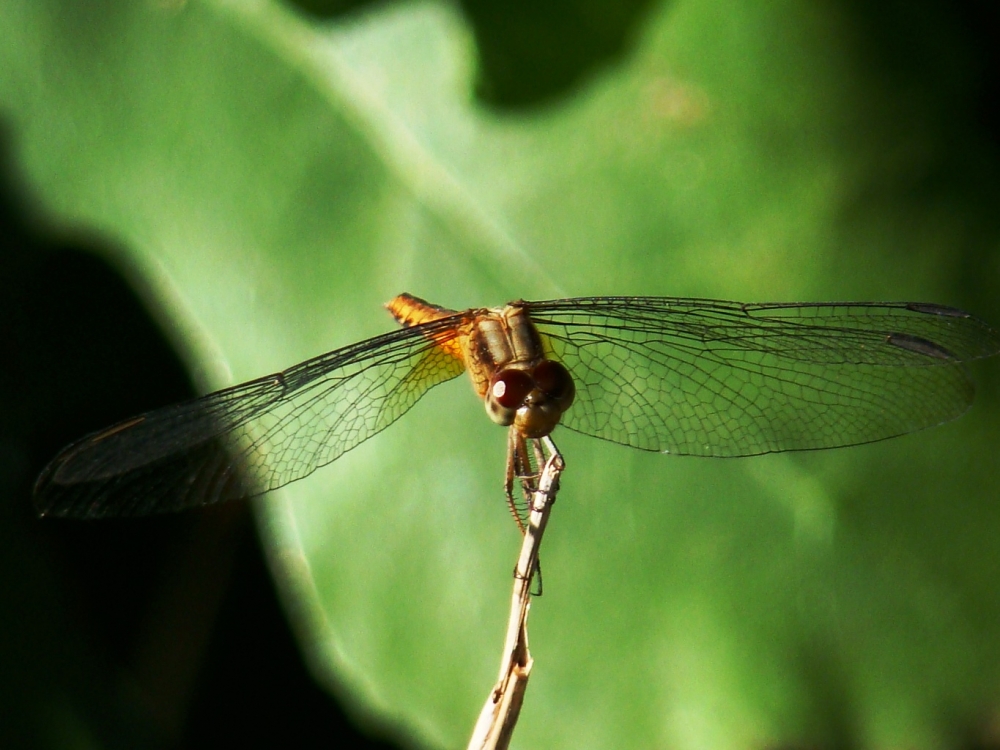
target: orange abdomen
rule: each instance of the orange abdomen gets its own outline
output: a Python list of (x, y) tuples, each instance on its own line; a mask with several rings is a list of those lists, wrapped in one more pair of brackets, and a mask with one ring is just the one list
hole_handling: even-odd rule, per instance
[[(402, 293), (387, 303), (385, 307), (402, 326), (410, 327), (456, 315), (457, 311), (435, 305), (407, 293)], [(454, 357), (465, 362), (462, 340), (467, 333), (457, 328), (437, 333), (427, 334), (435, 339), (442, 350)], [(466, 328), (463, 321), (462, 329)]]

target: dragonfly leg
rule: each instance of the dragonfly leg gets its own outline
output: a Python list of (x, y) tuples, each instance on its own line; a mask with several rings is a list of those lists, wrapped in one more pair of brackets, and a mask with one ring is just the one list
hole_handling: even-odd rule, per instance
[[(538, 597), (542, 596), (543, 590), (542, 572), (540, 558), (536, 558), (531, 576), (530, 594), (534, 597)], [(513, 571), (513, 578), (523, 580), (525, 577), (521, 575), (516, 564)]]
[[(541, 476), (542, 469), (548, 460), (545, 450), (545, 445), (541, 439), (530, 439), (520, 438), (518, 448), (518, 468), (517, 477), (521, 480), (526, 514), (540, 509), (535, 502), (541, 493), (545, 498), (547, 503), (549, 497), (553, 497), (555, 493), (541, 488), (539, 483)], [(527, 449), (530, 443), (531, 451)]]
[(524, 487), (526, 499), (528, 498), (529, 510), (536, 511), (542, 509), (537, 506), (536, 499), (541, 500), (544, 496), (544, 503), (554, 502), (558, 489), (558, 484), (554, 485), (551, 489), (539, 487), (539, 482), (542, 468), (551, 460), (557, 461), (560, 467), (564, 466), (564, 460), (552, 440), (545, 438), (531, 440), (534, 463), (530, 469), (530, 475), (522, 478), (521, 480), (530, 480), (530, 484), (526, 481)]
[(515, 499), (513, 489), (515, 477), (520, 478), (520, 466), (524, 440), (512, 427), (508, 433), (508, 444), (506, 464), (506, 472), (504, 486), (505, 496), (508, 507), (522, 535), (526, 532), (526, 527)]

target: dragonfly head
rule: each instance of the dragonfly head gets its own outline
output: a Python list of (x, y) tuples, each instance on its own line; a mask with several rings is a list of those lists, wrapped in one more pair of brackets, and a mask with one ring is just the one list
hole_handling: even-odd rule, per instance
[(495, 423), (505, 426), (513, 425), (524, 438), (539, 438), (549, 435), (558, 423), (562, 415), (572, 404), (575, 394), (575, 385), (569, 373), (563, 365), (549, 360), (544, 360), (531, 369), (509, 367), (499, 371), (492, 378), (485, 400), (486, 411)]

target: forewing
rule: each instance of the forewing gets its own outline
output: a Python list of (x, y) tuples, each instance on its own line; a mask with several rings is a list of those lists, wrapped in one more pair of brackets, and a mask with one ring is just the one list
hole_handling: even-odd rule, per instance
[(829, 448), (877, 441), (946, 422), (965, 412), (975, 391), (962, 362), (995, 354), (1000, 348), (998, 334), (979, 320), (955, 308), (915, 303), (752, 304), (680, 298), (582, 298), (525, 304), (556, 359), (567, 367), (576, 381), (577, 399), (560, 422), (573, 430), (642, 449), (701, 456), (745, 456), (779, 451)]
[(41, 514), (85, 518), (144, 515), (215, 503), (269, 491), (306, 476), (381, 431), (407, 411), (429, 388), (461, 374), (464, 364), (438, 346), (454, 334), (454, 321), (447, 319), (404, 329), (340, 349), (307, 361), (288, 370), (130, 419), (81, 440), (62, 451), (41, 474), (35, 489), (36, 507)]

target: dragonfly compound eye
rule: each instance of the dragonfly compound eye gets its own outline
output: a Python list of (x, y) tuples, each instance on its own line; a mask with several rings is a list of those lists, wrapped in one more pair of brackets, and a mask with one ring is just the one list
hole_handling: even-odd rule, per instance
[(539, 438), (549, 435), (558, 423), (564, 411), (572, 404), (575, 394), (575, 386), (569, 372), (561, 364), (546, 360), (539, 363), (532, 372), (532, 388), (517, 411), (513, 424), (516, 430), (525, 438)]
[(506, 369), (496, 374), (492, 380), (485, 401), (487, 412), (493, 421), (501, 425), (507, 426), (513, 423), (517, 411), (522, 405), (535, 386), (533, 380), (524, 370), (514, 369)]
[(515, 409), (521, 405), (534, 386), (531, 377), (523, 370), (508, 369), (501, 372), (493, 380), (491, 386), (491, 394), (503, 408)]
[(533, 374), (536, 386), (548, 397), (554, 401), (560, 412), (566, 411), (573, 402), (575, 395), (575, 384), (568, 370), (560, 363), (549, 360), (545, 360), (536, 367)]

